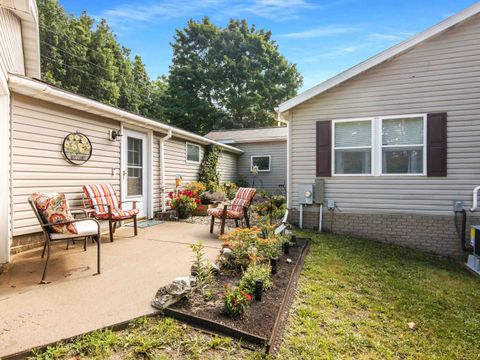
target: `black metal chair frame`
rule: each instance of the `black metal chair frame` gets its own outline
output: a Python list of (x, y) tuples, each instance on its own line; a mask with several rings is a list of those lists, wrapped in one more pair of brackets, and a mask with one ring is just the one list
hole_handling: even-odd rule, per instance
[[(74, 234), (54, 239), (51, 238), (52, 231), (50, 230), (51, 226), (58, 225), (66, 225), (79, 222), (86, 221), (92, 221), (96, 222), (97, 226), (97, 234), (95, 235), (97, 244), (97, 273), (94, 275), (100, 274), (100, 256), (101, 242), (100, 225), (98, 221), (94, 219), (89, 218), (77, 219), (72, 220), (53, 223), (46, 223), (43, 219), (33, 201), (30, 198), (28, 201), (34, 212), (40, 224), (45, 238), (45, 242), (42, 254), (43, 259), (45, 255), (45, 251), (47, 251), (47, 257), (40, 284), (44, 284), (48, 283), (45, 281), (47, 272), (48, 263), (50, 258), (51, 252), (51, 243), (59, 241), (67, 241), (68, 246), (69, 241), (81, 238), (84, 238), (84, 251), (86, 251), (87, 238), (94, 235), (82, 235), (74, 236)], [(78, 210), (77, 213), (82, 210)], [(76, 213), (73, 210), (72, 213)]]

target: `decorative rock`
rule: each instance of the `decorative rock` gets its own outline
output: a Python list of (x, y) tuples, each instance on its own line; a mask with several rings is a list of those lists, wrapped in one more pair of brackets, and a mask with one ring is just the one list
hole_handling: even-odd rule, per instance
[(228, 257), (232, 254), (232, 250), (231, 249), (226, 247), (227, 248), (223, 248), (221, 251), (222, 255), (226, 257)]
[(291, 262), (292, 264), (292, 259), (288, 258), (286, 259), (286, 263), (290, 264)]
[(192, 291), (192, 287), (190, 285), (191, 282), (189, 277), (176, 278), (177, 279), (168, 285), (161, 287), (157, 292), (154, 299), (152, 300), (151, 305), (155, 308), (162, 310), (171, 305), (175, 303), (187, 295)]
[(211, 262), (210, 264), (212, 273), (215, 275), (218, 275), (220, 272), (220, 267), (215, 263)]
[(181, 276), (183, 277), (178, 277), (174, 279), (173, 283), (179, 283), (184, 286), (187, 286), (185, 285), (192, 287), (196, 286), (196, 280), (194, 276)]
[[(217, 275), (220, 273), (220, 269), (218, 265), (212, 262), (210, 262), (210, 266), (211, 268), (212, 274)], [(191, 274), (192, 276), (196, 276), (197, 274), (197, 266), (196, 264), (192, 264), (191, 269)]]

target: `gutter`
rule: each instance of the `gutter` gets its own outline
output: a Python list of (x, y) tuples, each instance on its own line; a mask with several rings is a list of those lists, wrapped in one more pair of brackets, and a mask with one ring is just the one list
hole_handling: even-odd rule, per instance
[(9, 74), (8, 84), (10, 89), (17, 93), (52, 102), (62, 105), (72, 107), (76, 109), (113, 119), (134, 125), (141, 125), (146, 128), (167, 133), (171, 132), (173, 136), (185, 139), (192, 140), (204, 145), (210, 144), (219, 146), (229, 152), (242, 155), (243, 151), (235, 147), (220, 143), (197, 134), (155, 121), (99, 102), (64, 90), (53, 87), (40, 81), (13, 74)]
[(161, 138), (160, 139), (160, 160), (161, 182), (161, 201), (162, 201), (161, 205), (162, 212), (165, 212), (166, 208), (166, 195), (165, 191), (166, 191), (165, 169), (164, 162), (165, 164), (164, 153), (165, 155), (164, 148), (164, 143), (172, 137), (172, 131), (173, 130), (169, 129), (167, 135)]

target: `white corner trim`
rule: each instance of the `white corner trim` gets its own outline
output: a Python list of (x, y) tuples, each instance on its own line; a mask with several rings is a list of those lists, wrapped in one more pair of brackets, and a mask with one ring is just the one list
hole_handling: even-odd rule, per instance
[(480, 2), (479, 2), (418, 34), (390, 48), (331, 78), (296, 96), (284, 102), (278, 106), (277, 111), (281, 113), (285, 112), (302, 103), (328, 90), (353, 77), (362, 73), (379, 64), (412, 48), (422, 42), (429, 39), (467, 19), (479, 13), (480, 11)]
[(11, 214), (11, 199), (10, 176), (11, 174), (10, 167), (10, 96), (7, 92), (7, 94), (0, 95), (0, 165), (2, 170), (0, 173), (0, 191), (4, 196), (4, 200), (0, 205), (0, 264), (10, 262), (10, 250), (12, 233)]

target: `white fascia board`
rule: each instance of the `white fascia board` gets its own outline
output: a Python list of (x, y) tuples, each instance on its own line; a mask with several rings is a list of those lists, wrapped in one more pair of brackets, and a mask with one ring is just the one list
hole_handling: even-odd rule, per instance
[(283, 113), (316, 96), (370, 69), (375, 66), (380, 64), (398, 55), (407, 51), (422, 42), (431, 38), (479, 13), (480, 11), (480, 2), (479, 2), (422, 32), (384, 51), (349, 69), (345, 71), (286, 101), (279, 105), (277, 109), (278, 113)]
[(197, 134), (155, 121), (99, 102), (49, 85), (45, 83), (15, 74), (9, 74), (8, 84), (9, 89), (17, 93), (66, 106), (74, 107), (75, 109), (95, 114), (126, 123), (161, 132), (166, 133), (170, 130), (174, 136), (184, 139), (190, 140), (205, 145), (212, 144), (220, 146), (225, 151), (241, 155), (243, 151), (235, 147), (220, 143)]

